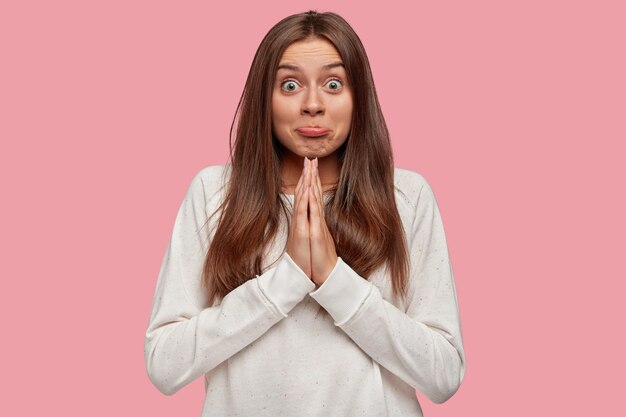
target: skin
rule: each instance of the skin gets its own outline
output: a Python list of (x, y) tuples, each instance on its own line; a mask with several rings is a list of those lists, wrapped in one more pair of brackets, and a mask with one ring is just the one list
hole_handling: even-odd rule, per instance
[(323, 284), (338, 261), (334, 241), (325, 222), (320, 178), (317, 169), (317, 158), (312, 161), (305, 157), (304, 161), (305, 169), (296, 187), (294, 213), (287, 243), (287, 252), (294, 261), (318, 287)]
[[(325, 69), (324, 65), (342, 62), (340, 55), (331, 43), (324, 39), (316, 38), (295, 42), (286, 49), (279, 63), (297, 66), (301, 71), (278, 68), (272, 95), (272, 126), (274, 134), (284, 149), (281, 177), (283, 184), (283, 192), (294, 194), (294, 209), (286, 251), (294, 261), (318, 287), (322, 285), (338, 261), (333, 239), (325, 222), (323, 206), (323, 192), (337, 182), (339, 174), (338, 149), (347, 139), (350, 131), (353, 101), (345, 70), (342, 66)], [(323, 137), (307, 138), (295, 130), (306, 125), (319, 125), (331, 130)]]
[[(282, 177), (284, 191), (291, 194), (302, 173), (304, 156), (312, 159), (319, 158), (319, 171), (324, 190), (336, 182), (339, 174), (339, 164), (336, 151), (346, 140), (350, 131), (353, 106), (352, 92), (347, 80), (347, 75), (343, 67), (335, 67), (325, 71), (323, 65), (342, 62), (340, 55), (331, 43), (324, 39), (314, 38), (292, 43), (285, 51), (279, 62), (279, 67), (285, 64), (298, 66), (301, 71), (279, 68), (276, 74), (272, 94), (272, 127), (274, 134), (284, 150)], [(306, 125), (319, 125), (332, 130), (329, 134), (320, 138), (307, 138), (295, 130)]]

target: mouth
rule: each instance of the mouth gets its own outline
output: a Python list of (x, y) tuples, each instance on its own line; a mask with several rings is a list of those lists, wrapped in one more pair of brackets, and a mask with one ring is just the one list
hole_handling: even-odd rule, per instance
[(316, 137), (323, 136), (329, 133), (330, 129), (319, 127), (302, 127), (295, 130), (303, 136), (312, 137)]

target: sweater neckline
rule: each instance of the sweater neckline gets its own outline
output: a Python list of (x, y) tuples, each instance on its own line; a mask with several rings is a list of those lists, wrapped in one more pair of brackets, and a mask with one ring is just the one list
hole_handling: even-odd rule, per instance
[[(286, 197), (287, 198), (292, 201), (294, 200), (294, 194), (291, 194), (281, 193), (281, 195)], [(329, 194), (324, 194), (323, 196), (325, 200), (326, 200), (330, 199), (331, 195)]]
[(294, 194), (281, 193), (281, 195), (282, 195), (290, 199), (293, 199), (294, 198)]

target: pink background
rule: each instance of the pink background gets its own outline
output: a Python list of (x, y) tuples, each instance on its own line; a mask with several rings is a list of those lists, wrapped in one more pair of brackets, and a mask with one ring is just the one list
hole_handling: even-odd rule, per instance
[(617, 415), (626, 370), (623, 351), (624, 285), (626, 90), (626, 12), (621, 1), (463, 1), (366, 4), (360, 1), (288, 1), (247, 3), (231, 1), (219, 6), (203, 2), (122, 1), (12, 1), (0, 5), (0, 109), (3, 279), (2, 304), (2, 415), (49, 415), (55, 409), (69, 416), (102, 415), (199, 416), (204, 395), (202, 378), (168, 398), (150, 384), (144, 367), (143, 340), (159, 268), (179, 205), (193, 175), (204, 166), (227, 162), (229, 128), (256, 48), (269, 28), (284, 16), (313, 8), (338, 12), (354, 27), (366, 47), (394, 147), (396, 165), (423, 173), (435, 191), (446, 230), (456, 280), (468, 365), (466, 377), (456, 396), (440, 406), (419, 395), (426, 416)]

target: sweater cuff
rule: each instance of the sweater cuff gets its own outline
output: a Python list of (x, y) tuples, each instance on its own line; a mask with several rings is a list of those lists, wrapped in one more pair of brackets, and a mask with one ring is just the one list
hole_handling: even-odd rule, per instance
[(309, 278), (292, 259), (285, 251), (283, 256), (276, 266), (273, 274), (269, 271), (257, 277), (259, 288), (266, 297), (279, 311), (285, 318), (288, 314), (306, 295), (316, 287), (314, 282)]
[(314, 291), (309, 293), (321, 306), (325, 308), (334, 320), (336, 326), (341, 326), (353, 317), (369, 295), (375, 285), (359, 276), (352, 268), (343, 261), (339, 256), (336, 265), (322, 285)]

